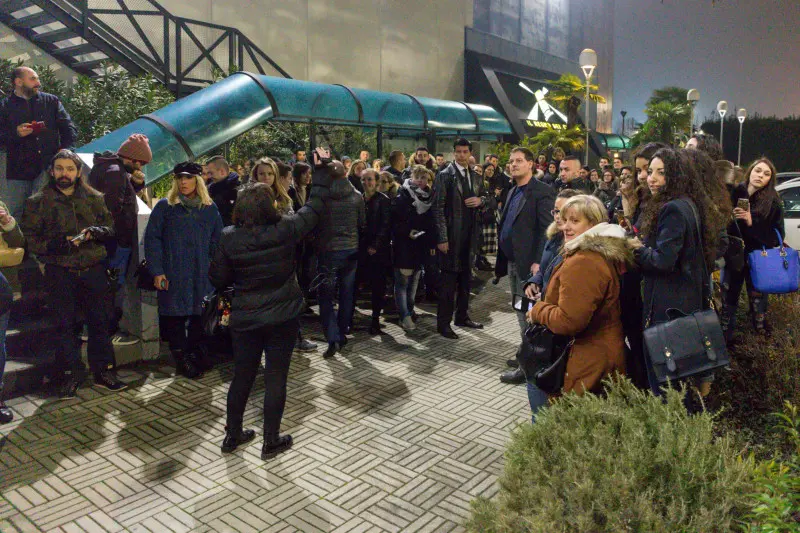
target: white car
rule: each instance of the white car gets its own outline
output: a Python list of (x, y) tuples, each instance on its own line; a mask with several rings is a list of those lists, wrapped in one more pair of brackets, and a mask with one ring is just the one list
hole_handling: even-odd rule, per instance
[(777, 186), (776, 188), (784, 203), (784, 215), (786, 235), (785, 242), (794, 249), (800, 250), (800, 178), (787, 181)]

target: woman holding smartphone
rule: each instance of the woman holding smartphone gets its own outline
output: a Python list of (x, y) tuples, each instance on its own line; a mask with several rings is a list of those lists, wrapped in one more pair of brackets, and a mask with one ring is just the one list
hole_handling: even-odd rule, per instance
[[(733, 189), (732, 197), (734, 221), (730, 225), (728, 231), (730, 235), (739, 236), (744, 240), (745, 255), (764, 247), (773, 248), (779, 245), (776, 229), (784, 237), (785, 233), (782, 203), (775, 187), (776, 168), (768, 158), (760, 158), (750, 165), (745, 174), (745, 181)], [(769, 334), (770, 328), (765, 317), (768, 305), (768, 295), (756, 292), (753, 288), (750, 273), (749, 265), (745, 264), (742, 270), (736, 271), (728, 267), (723, 270), (722, 284), (724, 303), (721, 322), (728, 343), (732, 343), (736, 322), (736, 312), (741, 291), (743, 284), (747, 285), (751, 318), (756, 332), (763, 335)]]

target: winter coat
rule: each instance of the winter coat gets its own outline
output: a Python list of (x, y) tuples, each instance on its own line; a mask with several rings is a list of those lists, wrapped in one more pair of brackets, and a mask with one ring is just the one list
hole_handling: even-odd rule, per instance
[(222, 219), (223, 225), (227, 226), (232, 224), (232, 215), (238, 193), (238, 188), (240, 185), (240, 178), (236, 172), (230, 172), (227, 178), (220, 181), (212, 183), (208, 186), (208, 191), (217, 208)]
[(154, 276), (165, 275), (169, 283), (169, 290), (157, 292), (159, 314), (167, 316), (179, 316), (200, 315), (203, 298), (212, 292), (213, 288), (209, 280), (209, 266), (220, 238), (223, 225), (218, 209), (215, 205), (189, 208), (181, 204), (170, 205), (167, 199), (161, 199), (155, 206), (150, 216), (144, 238), (145, 256), (150, 265), (150, 271)]
[[(422, 214), (418, 214), (410, 194), (405, 188), (401, 188), (398, 194), (392, 202), (391, 209), (391, 223), (394, 267), (398, 269), (419, 269), (426, 262), (431, 250), (435, 249), (436, 243), (433, 234), (433, 221), (431, 209)], [(410, 239), (411, 230), (423, 231), (426, 233), (416, 239)]]
[[(43, 189), (26, 200), (21, 226), (27, 240), (27, 251), (35, 254), (40, 262), (68, 268), (84, 270), (96, 265), (105, 259), (107, 255), (104, 242), (114, 238), (113, 218), (106, 207), (102, 195), (87, 189), (80, 184), (82, 178), (78, 177), (73, 195), (68, 196), (58, 190), (53, 179)], [(93, 238), (77, 247), (67, 241), (65, 237), (74, 237), (88, 227), (92, 227)]]
[(232, 301), (230, 327), (239, 332), (282, 323), (297, 317), (304, 309), (303, 293), (299, 286), (296, 274), (296, 247), (316, 225), (324, 211), (324, 203), (327, 199), (330, 179), (326, 168), (320, 166), (315, 172), (314, 191), (306, 205), (292, 215), (284, 216), (275, 224), (247, 228), (240, 226), (229, 226), (224, 229), (209, 271), (210, 280), (214, 287), (222, 289), (233, 285), (235, 295)]
[(616, 192), (612, 189), (606, 189), (598, 188), (594, 191), (593, 195), (602, 201), (602, 202), (607, 209), (616, 197)]
[(137, 208), (136, 195), (130, 179), (130, 175), (125, 168), (120, 157), (115, 153), (111, 152), (95, 153), (92, 170), (89, 175), (89, 184), (104, 195), (106, 205), (113, 218), (117, 244), (124, 248), (132, 248), (136, 229)]
[[(521, 201), (517, 203), (517, 211), (510, 214), (511, 200), (516, 190), (515, 186), (509, 194), (498, 227), (498, 242), (506, 224), (512, 224), (510, 240), (514, 256), (514, 263), (518, 270), (517, 274), (520, 279), (527, 279), (530, 275), (532, 265), (541, 261), (547, 239), (546, 235), (548, 228), (553, 221), (552, 209), (555, 202), (555, 194), (552, 188), (537, 180), (531, 179), (524, 188)], [(497, 260), (495, 267), (495, 277), (504, 277), (508, 272), (508, 260), (502, 246), (498, 246)]]
[(558, 174), (551, 174), (547, 172), (546, 171), (541, 181), (546, 184), (551, 186), (555, 186), (554, 185), (558, 177)]
[(366, 213), (363, 198), (355, 189), (346, 178), (333, 180), (330, 189), (330, 195), (319, 224), (319, 231), (315, 241), (318, 253), (349, 250), (357, 250), (359, 246), (359, 236), (366, 224)]
[[(780, 233), (782, 238), (785, 238), (785, 228), (782, 203), (778, 197), (773, 203), (766, 218), (752, 213), (752, 226), (748, 227), (744, 220), (738, 220), (738, 225), (732, 222), (728, 228), (728, 234), (744, 239), (746, 253), (766, 247), (767, 249), (779, 246), (779, 242), (775, 230), (776, 228)], [(746, 182), (735, 187), (732, 194), (732, 203), (735, 208), (740, 198), (750, 199)], [(751, 214), (753, 207), (751, 201)]]
[(574, 392), (581, 394), (585, 391), (598, 392), (604, 378), (615, 372), (625, 374), (624, 340), (619, 299), (620, 287), (619, 275), (632, 260), (632, 253), (626, 242), (623, 230), (618, 226), (602, 223), (575, 239), (573, 249), (567, 243), (562, 264), (554, 271), (543, 300), (536, 303), (527, 316), (533, 322), (543, 324), (557, 335), (574, 336), (575, 341), (571, 350), (564, 380), (563, 393)]
[[(25, 240), (23, 234), (17, 221), (13, 220), (8, 226), (0, 226), (0, 230), (2, 234), (3, 239), (9, 248), (25, 248)], [(4, 209), (7, 212), (9, 212), (8, 208), (4, 202), (0, 201), (0, 208)]]
[(399, 171), (390, 165), (383, 168), (382, 171), (390, 172), (394, 178), (396, 182), (401, 186), (404, 180), (403, 177), (403, 171)]
[(360, 240), (360, 246), (361, 256), (366, 259), (368, 248), (375, 248), (378, 252), (368, 258), (369, 264), (391, 265), (391, 229), (390, 225), (391, 207), (391, 202), (385, 194), (376, 191), (370, 199), (365, 198), (366, 224)]
[(479, 224), (478, 215), (480, 208), (467, 208), (463, 201), (471, 196), (482, 197), (484, 207), (496, 208), (497, 202), (493, 195), (487, 195), (483, 185), (483, 179), (472, 170), (467, 169), (468, 177), (471, 181), (473, 194), (463, 188), (459, 172), (453, 162), (447, 168), (438, 174), (433, 187), (433, 201), (431, 209), (438, 244), (449, 243), (449, 250), (447, 254), (439, 253), (441, 271), (459, 272), (464, 268), (471, 268), (477, 246)]
[(640, 267), (643, 279), (643, 324), (646, 326), (669, 320), (668, 310), (674, 309), (686, 314), (705, 308), (710, 294), (703, 288), (709, 286), (701, 238), (698, 233), (696, 220), (688, 199), (681, 198), (668, 202), (662, 207), (658, 217), (657, 229), (647, 236), (644, 246), (634, 251), (636, 262)]
[(562, 181), (557, 187), (557, 189), (560, 193), (561, 190), (570, 189), (578, 191), (582, 194), (592, 195), (595, 189), (595, 188), (592, 182), (587, 178), (576, 178), (571, 181), (567, 183)]
[(548, 283), (552, 276), (554, 270), (563, 260), (560, 250), (564, 240), (563, 232), (555, 228), (555, 223), (551, 226), (552, 230), (548, 227), (548, 240), (545, 246), (540, 263), (540, 267), (538, 272), (526, 281), (525, 285), (532, 284), (538, 285), (541, 289), (542, 293), (546, 293)]
[[(62, 148), (74, 148), (77, 138), (77, 130), (70, 117), (56, 95), (41, 92), (28, 100), (12, 94), (0, 102), (0, 147), (6, 147), (8, 153), (6, 175), (8, 179), (32, 181), (40, 175), (48, 166), (53, 156)], [(18, 137), (17, 128), (21, 123), (45, 122), (45, 129), (38, 133), (32, 133), (25, 137)]]

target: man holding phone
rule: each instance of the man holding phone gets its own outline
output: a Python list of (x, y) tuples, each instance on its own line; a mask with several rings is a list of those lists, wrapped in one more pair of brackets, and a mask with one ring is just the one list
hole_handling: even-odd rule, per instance
[(44, 186), (49, 180), (47, 168), (53, 156), (61, 149), (73, 149), (77, 139), (77, 130), (59, 99), (54, 95), (42, 92), (38, 75), (33, 69), (26, 67), (16, 67), (12, 73), (13, 93), (0, 102), (0, 144), (6, 147), (8, 153), (6, 179), (6, 200), (11, 216), (21, 218), (25, 200)]

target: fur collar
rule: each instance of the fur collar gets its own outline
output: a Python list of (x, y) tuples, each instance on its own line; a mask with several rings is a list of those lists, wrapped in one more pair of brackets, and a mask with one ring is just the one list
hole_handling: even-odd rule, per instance
[(628, 244), (625, 232), (618, 224), (601, 223), (591, 228), (581, 235), (571, 241), (564, 244), (563, 253), (566, 258), (580, 251), (587, 251), (599, 253), (606, 261), (623, 265), (634, 265), (633, 250)]

